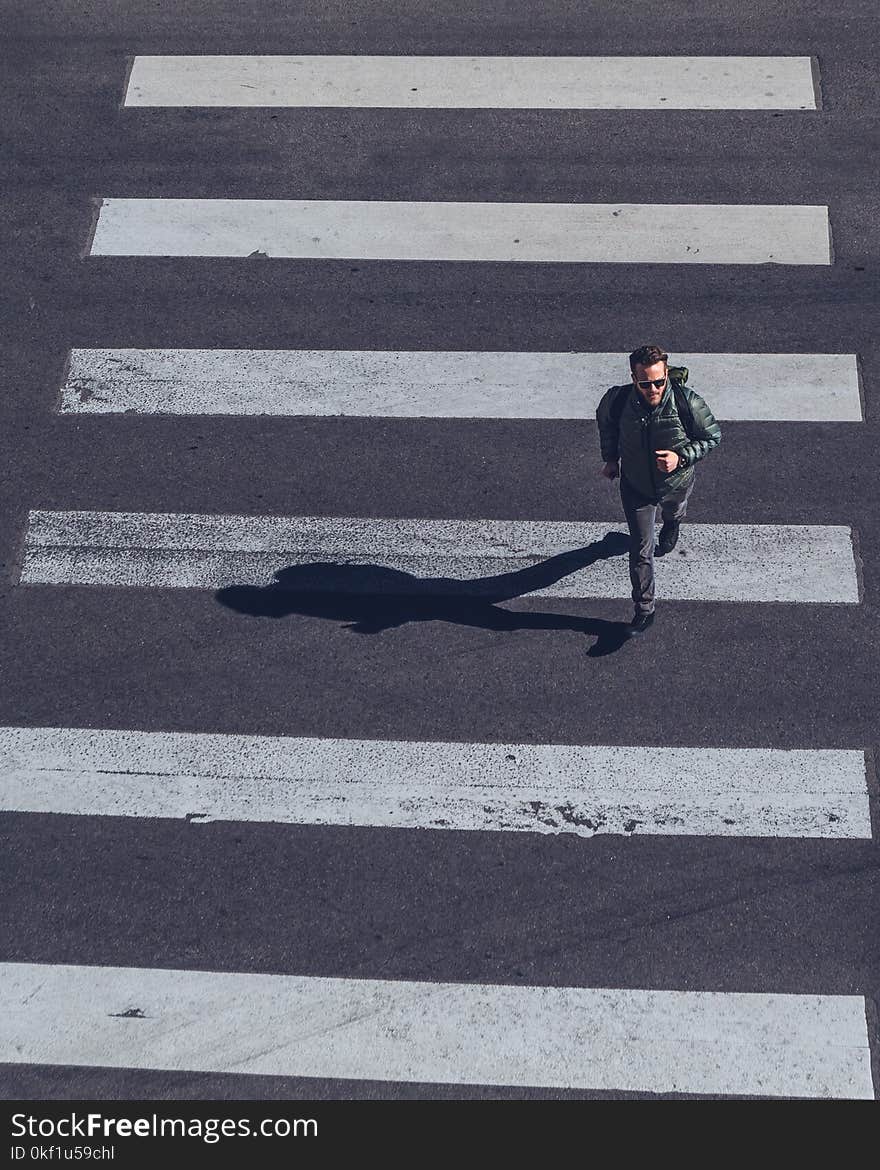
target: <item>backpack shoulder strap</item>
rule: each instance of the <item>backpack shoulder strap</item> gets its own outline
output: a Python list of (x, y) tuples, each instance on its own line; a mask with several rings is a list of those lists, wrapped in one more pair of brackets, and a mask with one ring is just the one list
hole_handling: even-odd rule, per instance
[[(670, 376), (676, 408), (684, 428), (689, 438), (692, 438), (692, 432), (694, 428), (694, 417), (691, 402), (685, 386), (688, 374), (687, 368), (674, 369), (670, 368)], [(674, 376), (683, 372), (683, 377)]]
[(631, 384), (619, 386), (611, 388), (616, 391), (610, 405), (610, 416), (615, 425), (619, 426), (624, 407), (632, 387)]

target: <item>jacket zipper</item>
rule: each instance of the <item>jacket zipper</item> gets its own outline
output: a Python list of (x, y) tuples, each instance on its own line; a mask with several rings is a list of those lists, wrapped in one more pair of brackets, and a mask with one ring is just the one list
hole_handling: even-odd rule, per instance
[(656, 474), (656, 460), (654, 456), (653, 443), (653, 419), (651, 415), (648, 415), (645, 420), (646, 424), (646, 432), (648, 453), (651, 471), (652, 484), (655, 496), (659, 496)]

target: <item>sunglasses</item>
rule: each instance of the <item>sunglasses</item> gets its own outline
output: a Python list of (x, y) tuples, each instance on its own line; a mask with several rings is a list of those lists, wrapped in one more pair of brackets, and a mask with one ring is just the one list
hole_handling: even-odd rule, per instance
[(643, 390), (648, 390), (650, 387), (661, 388), (665, 385), (667, 379), (665, 377), (660, 379), (640, 381), (636, 382), (638, 387)]

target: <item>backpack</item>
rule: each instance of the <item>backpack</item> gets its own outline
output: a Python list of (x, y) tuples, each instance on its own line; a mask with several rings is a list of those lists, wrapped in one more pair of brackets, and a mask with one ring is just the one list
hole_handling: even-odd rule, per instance
[[(687, 367), (668, 367), (668, 373), (672, 386), (676, 409), (688, 438), (692, 438), (694, 423), (692, 405), (683, 389), (690, 373)], [(632, 388), (632, 383), (619, 387), (610, 407), (610, 417), (618, 429), (625, 403)]]

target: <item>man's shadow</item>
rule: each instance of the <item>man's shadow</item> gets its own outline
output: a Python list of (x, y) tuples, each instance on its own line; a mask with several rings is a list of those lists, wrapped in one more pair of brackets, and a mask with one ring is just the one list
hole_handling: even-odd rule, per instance
[(235, 585), (218, 590), (214, 596), (222, 605), (246, 615), (278, 618), (295, 613), (341, 621), (355, 634), (374, 634), (415, 621), (443, 621), (492, 630), (548, 629), (571, 630), (597, 637), (587, 656), (598, 657), (617, 651), (628, 639), (629, 623), (542, 612), (511, 612), (496, 604), (551, 585), (571, 573), (596, 562), (626, 553), (630, 547), (627, 535), (613, 531), (588, 546), (558, 554), (534, 566), (489, 577), (462, 580), (446, 577), (421, 578), (400, 570), (376, 564), (356, 564), (315, 562), (290, 566), (275, 573), (275, 581), (267, 587)]

